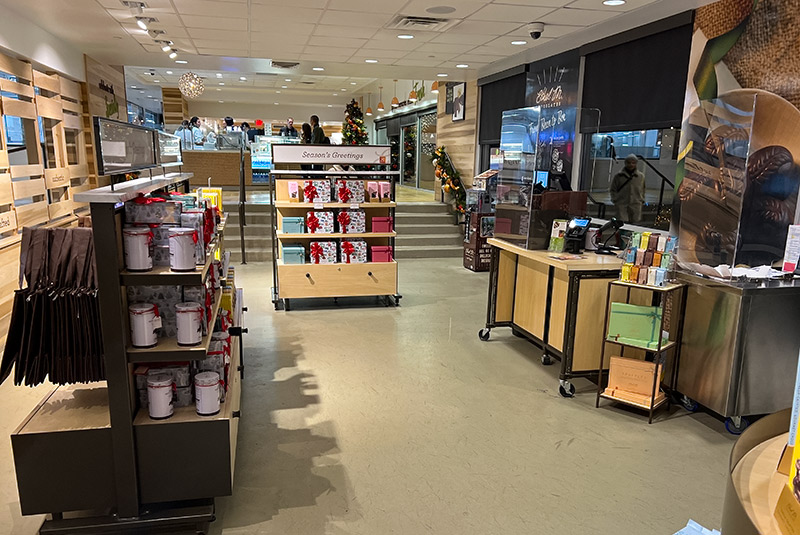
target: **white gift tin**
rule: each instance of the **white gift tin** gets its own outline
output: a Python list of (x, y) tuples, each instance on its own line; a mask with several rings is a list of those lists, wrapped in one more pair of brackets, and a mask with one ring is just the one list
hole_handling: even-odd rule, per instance
[(154, 347), (157, 343), (157, 330), (162, 326), (161, 321), (156, 305), (145, 303), (134, 304), (129, 306), (129, 320), (131, 332), (131, 342), (134, 347), (141, 348)]
[(171, 376), (164, 374), (157, 374), (147, 378), (148, 402), (148, 406), (149, 414), (151, 419), (165, 419), (173, 416), (173, 380)]
[(177, 341), (178, 345), (189, 346), (200, 344), (202, 339), (202, 325), (204, 310), (201, 304), (194, 302), (187, 302), (185, 303), (179, 303), (175, 305), (177, 329)]
[(187, 271), (194, 271), (196, 267), (196, 245), (199, 238), (197, 230), (188, 228), (176, 228), (169, 231), (170, 264), (171, 270), (184, 272)]
[(199, 373), (195, 375), (195, 387), (196, 409), (197, 414), (203, 416), (210, 416), (218, 413), (220, 409), (220, 378), (219, 373), (208, 371)]
[(123, 229), (123, 242), (125, 265), (127, 270), (132, 271), (147, 271), (152, 270), (153, 266), (152, 248), (153, 242), (153, 234), (149, 227), (128, 227)]

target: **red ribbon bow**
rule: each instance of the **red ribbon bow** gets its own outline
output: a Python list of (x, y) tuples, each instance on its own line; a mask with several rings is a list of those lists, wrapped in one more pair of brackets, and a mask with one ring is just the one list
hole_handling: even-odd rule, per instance
[(311, 244), (310, 252), (315, 264), (319, 264), (320, 258), (324, 251), (320, 244), (315, 242)]
[(166, 200), (162, 198), (158, 197), (146, 197), (141, 193), (132, 201), (136, 204), (144, 205), (161, 202), (166, 202)]
[(192, 233), (192, 237), (194, 244), (197, 244), (199, 240), (199, 237), (197, 231), (195, 231)]
[(338, 192), (338, 196), (341, 203), (345, 203), (349, 202), (352, 197), (352, 191), (344, 185), (345, 186), (341, 186)]
[(351, 219), (350, 215), (346, 212), (340, 212), (337, 217), (337, 219), (340, 225), (340, 231), (343, 233), (347, 233), (347, 226), (351, 223)]
[(310, 233), (315, 233), (320, 227), (320, 222), (314, 213), (310, 213), (307, 218), (307, 226)]
[(307, 202), (312, 202), (318, 197), (318, 193), (316, 187), (312, 184), (308, 184), (304, 189), (304, 196)]
[(350, 264), (350, 258), (354, 251), (354, 247), (352, 243), (348, 241), (344, 241), (341, 246), (343, 254), (344, 254), (346, 259), (346, 263)]

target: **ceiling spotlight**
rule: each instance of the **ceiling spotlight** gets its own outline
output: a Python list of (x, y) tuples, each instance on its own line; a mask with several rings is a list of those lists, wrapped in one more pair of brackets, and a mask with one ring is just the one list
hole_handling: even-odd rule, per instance
[(289, 78), (287, 78), (283, 81), (287, 82), (291, 82), (292, 80)]
[(365, 59), (365, 62), (368, 63), (378, 63), (378, 60), (374, 59)]
[(137, 26), (143, 30), (147, 30), (147, 24), (144, 18), (137, 17)]
[(166, 74), (170, 75), (174, 73), (172, 72), (174, 71), (169, 70), (165, 71), (166, 73)]
[(449, 75), (446, 73), (438, 73), (437, 76), (440, 77), (446, 77)]
[(467, 68), (470, 66), (467, 64), (457, 64), (456, 67), (459, 68)]
[(143, 4), (139, 3), (128, 3), (131, 13), (135, 16), (144, 14), (143, 13)]
[(603, 0), (603, 4), (607, 6), (616, 6), (623, 5), (627, 2), (624, 0)]
[(174, 59), (178, 56), (177, 51), (173, 50), (169, 55), (169, 56), (170, 59)]
[(357, 85), (357, 83), (355, 82), (350, 82), (350, 85)]
[(274, 102), (273, 104), (277, 106), (278, 104), (279, 106), (279, 102)]
[(312, 70), (315, 71), (324, 71), (325, 69), (321, 67), (313, 67)]
[(222, 78), (223, 75), (220, 73), (216, 73), (216, 77), (218, 78)]
[(413, 39), (414, 37), (413, 35), (407, 34), (401, 34), (397, 36), (400, 39), (408, 40), (409, 39)]
[(284, 89), (288, 88), (288, 86), (284, 85), (282, 85), (281, 88)]
[(180, 64), (186, 64), (189, 62), (186, 60), (176, 60), (175, 63)]
[(242, 76), (238, 79), (241, 81), (246, 81), (247, 79), (246, 77)]
[(169, 52), (171, 49), (171, 47), (169, 43), (165, 43), (161, 48), (163, 52)]
[(527, 43), (527, 41), (523, 40), (514, 40), (516, 41), (511, 41), (511, 44), (514, 45), (519, 46), (526, 45)]
[(219, 82), (219, 84), (217, 85), (223, 86), (226, 84), (223, 82)]

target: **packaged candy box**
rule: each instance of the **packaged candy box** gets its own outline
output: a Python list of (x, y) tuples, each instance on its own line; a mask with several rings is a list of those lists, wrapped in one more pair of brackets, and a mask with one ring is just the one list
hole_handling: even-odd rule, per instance
[(365, 240), (360, 239), (346, 240), (344, 239), (340, 241), (340, 263), (367, 263), (367, 244)]
[(339, 228), (339, 232), (348, 234), (357, 233), (362, 233), (366, 232), (366, 215), (364, 210), (341, 210), (337, 216), (337, 220)]
[(305, 203), (315, 203), (319, 202), (326, 203), (331, 202), (331, 183), (327, 180), (312, 180), (304, 182), (303, 197)]
[(315, 241), (310, 243), (310, 259), (312, 264), (335, 264), (337, 261), (337, 244), (333, 241)]
[(361, 203), (365, 202), (365, 193), (364, 182), (360, 180), (336, 180), (336, 202), (347, 203)]
[(333, 211), (311, 211), (306, 213), (306, 228), (308, 229), (308, 233), (317, 234), (329, 234), (334, 233), (334, 216)]

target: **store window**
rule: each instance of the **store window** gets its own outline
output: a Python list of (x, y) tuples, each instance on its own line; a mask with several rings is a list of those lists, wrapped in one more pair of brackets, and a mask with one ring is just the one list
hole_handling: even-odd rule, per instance
[(431, 161), (436, 148), (437, 138), (437, 114), (435, 112), (423, 115), (420, 115), (418, 119), (419, 143), (418, 170), (417, 168), (418, 186), (420, 189), (431, 190), (435, 190), (436, 182), (435, 171)]
[(402, 160), (403, 164), (401, 182), (403, 186), (417, 187), (417, 125), (402, 127), (402, 138), (403, 148)]
[(39, 153), (37, 148), (36, 123), (34, 119), (23, 118), (9, 115), (3, 115), (7, 143), (9, 160), (10, 165), (35, 165), (40, 163)]

